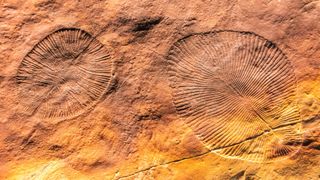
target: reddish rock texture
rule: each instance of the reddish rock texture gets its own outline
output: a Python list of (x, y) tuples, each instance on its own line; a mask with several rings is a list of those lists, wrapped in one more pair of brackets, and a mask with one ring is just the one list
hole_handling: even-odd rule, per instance
[[(223, 0), (211, 1), (207, 0), (185, 1), (158, 1), (138, 0), (122, 1), (112, 0), (108, 1), (90, 0), (86, 1), (16, 0), (2, 0), (0, 6), (0, 115), (0, 179), (320, 179), (320, 173), (320, 53), (320, 1), (304, 0), (247, 0), (229, 1)], [(177, 114), (174, 107), (167, 72), (166, 54), (174, 42), (183, 37), (193, 33), (225, 29), (254, 32), (274, 42), (288, 57), (294, 68), (298, 83), (296, 100), (300, 108), (303, 125), (304, 142), (300, 151), (295, 155), (285, 160), (260, 164), (234, 159), (226, 159), (208, 151), (185, 123)], [(109, 50), (114, 63), (114, 74), (107, 93), (93, 109), (73, 119), (65, 120), (51, 120), (29, 117), (19, 112), (19, 98), (15, 76), (22, 59), (39, 41), (54, 31), (63, 27), (73, 27), (82, 29), (93, 35)]]

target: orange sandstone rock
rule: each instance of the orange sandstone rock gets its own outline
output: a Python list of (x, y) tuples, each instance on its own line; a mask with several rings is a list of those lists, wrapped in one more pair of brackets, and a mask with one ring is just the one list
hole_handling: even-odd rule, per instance
[[(213, 1), (205, 0), (187, 1), (175, 0), (171, 1), (165, 0), (152, 1), (144, 0), (119, 1), (115, 0), (106, 1), (90, 0), (85, 1), (39, 0), (26, 1), (14, 0), (1, 0), (0, 5), (0, 154), (0, 179), (319, 179), (320, 155), (319, 145), (320, 141), (320, 106), (320, 44), (319, 40), (320, 28), (320, 2), (309, 0), (265, 0)], [(295, 100), (300, 109), (304, 140), (300, 151), (289, 159), (261, 164), (235, 159), (223, 158), (210, 152), (178, 115), (172, 102), (172, 90), (170, 86), (167, 71), (167, 52), (177, 40), (190, 34), (225, 29), (254, 32), (272, 41), (288, 56), (288, 60), (292, 63), (297, 82), (297, 96)], [(110, 52), (114, 65), (114, 73), (107, 91), (94, 108), (72, 119), (55, 121), (27, 116), (19, 111), (20, 99), (15, 77), (20, 64), (28, 52), (42, 39), (55, 30), (65, 27), (73, 27), (82, 29), (96, 37)]]

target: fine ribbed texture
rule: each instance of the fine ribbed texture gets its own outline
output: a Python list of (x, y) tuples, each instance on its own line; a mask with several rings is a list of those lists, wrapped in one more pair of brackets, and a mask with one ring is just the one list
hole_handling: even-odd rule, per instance
[(196, 34), (184, 38), (175, 43), (168, 54), (170, 80), (173, 91), (173, 97), (177, 112), (194, 131), (205, 145), (214, 152), (225, 157), (236, 158), (259, 162), (264, 162), (279, 159), (290, 156), (298, 151), (301, 143), (300, 126), (301, 126), (298, 108), (294, 102), (296, 81), (292, 66), (284, 54), (271, 42), (253, 33), (232, 31), (216, 31), (208, 33)]
[(100, 42), (83, 30), (72, 28), (65, 28), (57, 31), (49, 35), (37, 44), (24, 58), (17, 72), (17, 82), (21, 91), (20, 95), (22, 111), (30, 115), (34, 115), (40, 118), (59, 119), (71, 118), (76, 116), (93, 107), (106, 91), (112, 75), (112, 63), (108, 52)]

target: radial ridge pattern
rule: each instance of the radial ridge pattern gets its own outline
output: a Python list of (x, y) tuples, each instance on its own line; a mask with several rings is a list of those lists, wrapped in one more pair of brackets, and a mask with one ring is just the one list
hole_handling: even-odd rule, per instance
[(108, 52), (105, 48), (99, 41), (83, 30), (72, 28), (65, 28), (54, 32), (46, 37), (35, 46), (24, 58), (17, 72), (17, 80), (20, 90), (20, 98), (23, 112), (32, 115), (42, 118), (59, 119), (71, 118), (79, 115), (94, 106), (97, 102), (105, 93), (111, 78), (112, 70), (112, 63)]
[(170, 80), (173, 91), (173, 98), (176, 109), (181, 118), (191, 127), (203, 143), (213, 152), (225, 157), (242, 159), (250, 161), (261, 162), (276, 160), (291, 156), (299, 150), (301, 142), (301, 126), (298, 108), (294, 102), (296, 87), (296, 81), (292, 66), (287, 58), (275, 44), (253, 33), (232, 31), (215, 31), (206, 33), (191, 35), (176, 42), (172, 47), (168, 55)]

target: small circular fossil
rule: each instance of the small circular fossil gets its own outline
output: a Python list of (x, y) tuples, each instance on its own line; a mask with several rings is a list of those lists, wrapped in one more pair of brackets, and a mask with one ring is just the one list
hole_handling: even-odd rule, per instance
[(281, 159), (294, 154), (299, 150), (301, 142), (301, 124), (299, 110), (294, 101), (296, 96), (296, 81), (292, 66), (287, 58), (275, 44), (253, 33), (226, 30), (195, 34), (181, 39), (174, 44), (168, 54), (170, 81), (173, 92), (173, 100), (177, 111), (180, 116), (193, 130), (204, 144), (213, 152), (225, 157), (242, 159), (250, 161), (263, 162)]
[(88, 33), (82, 30), (74, 28), (63, 28), (52, 33), (39, 42), (24, 58), (19, 66), (16, 78), (20, 91), (20, 98), (23, 112), (40, 118), (59, 119), (66, 119), (75, 117), (92, 108), (101, 98), (106, 92), (111, 79), (112, 71), (112, 62), (109, 54), (105, 47), (95, 38)]

